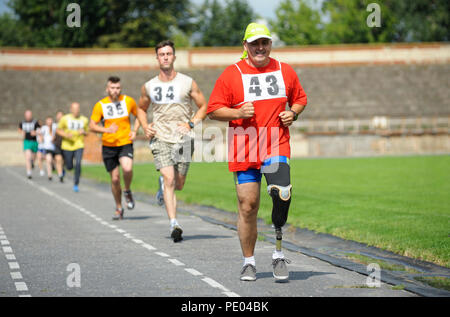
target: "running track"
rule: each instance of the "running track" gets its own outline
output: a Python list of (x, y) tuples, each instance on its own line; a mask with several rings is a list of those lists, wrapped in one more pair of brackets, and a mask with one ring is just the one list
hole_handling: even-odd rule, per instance
[(30, 181), (24, 177), (24, 168), (1, 167), (0, 175), (0, 297), (95, 296), (236, 297), (337, 296), (415, 296), (405, 291), (391, 290), (391, 286), (383, 283), (377, 288), (360, 288), (366, 284), (367, 277), (298, 253), (284, 251), (290, 261), (290, 283), (274, 283), (271, 268), (271, 256), (274, 246), (268, 242), (258, 241), (255, 254), (258, 272), (256, 282), (240, 282), (239, 276), (242, 260), (237, 233), (233, 230), (207, 222), (194, 215), (180, 214), (178, 218), (184, 230), (184, 241), (174, 244), (170, 238), (166, 213), (150, 196), (146, 202), (138, 201), (134, 210), (125, 212), (125, 219), (121, 221), (111, 221), (114, 208), (112, 196), (108, 189), (82, 179), (79, 193), (72, 192), (71, 181), (68, 177), (63, 185), (55, 177), (52, 183), (34, 171), (34, 178)]

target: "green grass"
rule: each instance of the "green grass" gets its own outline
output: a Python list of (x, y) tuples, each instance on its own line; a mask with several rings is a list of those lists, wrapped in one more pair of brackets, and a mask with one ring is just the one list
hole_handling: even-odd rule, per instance
[[(392, 157), (329, 159), (299, 159), (291, 160), (291, 177), (293, 188), (293, 199), (290, 210), (288, 223), (297, 226), (382, 248), (403, 255), (433, 262), (450, 268), (450, 156), (416, 156), (414, 157)], [(236, 197), (232, 173), (228, 172), (227, 163), (192, 163), (184, 190), (177, 193), (177, 197), (186, 202), (214, 206), (221, 209), (236, 212)], [(153, 164), (135, 164), (134, 171), (133, 190), (154, 194), (157, 190), (159, 174), (155, 170)], [(266, 185), (264, 180), (261, 189), (262, 196), (259, 216), (269, 223), (271, 218), (271, 200), (266, 193)], [(109, 182), (109, 176), (105, 171), (103, 166), (84, 166), (83, 175)]]
[(450, 291), (450, 279), (446, 277), (441, 276), (429, 277), (424, 276), (421, 276), (417, 277), (413, 277), (417, 280), (425, 283), (433, 287), (443, 289)]
[(371, 263), (375, 263), (379, 265), (382, 270), (397, 271), (407, 272), (409, 273), (416, 274), (420, 273), (420, 272), (411, 268), (402, 265), (390, 263), (386, 261), (381, 260), (359, 254), (351, 253), (347, 253), (345, 257), (359, 263), (366, 265), (367, 265)]

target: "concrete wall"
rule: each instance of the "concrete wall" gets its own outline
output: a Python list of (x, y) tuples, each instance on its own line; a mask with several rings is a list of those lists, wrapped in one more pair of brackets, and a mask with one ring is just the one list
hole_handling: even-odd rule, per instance
[[(403, 135), (394, 136), (372, 135), (341, 135), (337, 136), (315, 135), (307, 135), (299, 133), (293, 133), (291, 140), (292, 158), (321, 157), (341, 157), (393, 155), (425, 155), (446, 154), (450, 153), (450, 138), (449, 134), (433, 135)], [(13, 131), (0, 131), (0, 166), (17, 165), (25, 165), (22, 149), (22, 141), (17, 132)], [(84, 163), (101, 163), (101, 139), (96, 135), (91, 133), (85, 140)], [(152, 162), (153, 158), (147, 142), (143, 137), (134, 143), (135, 155), (135, 162)], [(197, 162), (216, 161), (214, 154), (207, 151), (212, 149), (206, 146), (208, 141), (204, 141), (203, 146), (204, 152), (200, 152), (201, 148), (197, 148), (192, 159)], [(218, 158), (217, 161), (226, 161), (226, 144), (222, 143), (221, 149), (223, 156)]]
[[(438, 43), (424, 44), (316, 46), (274, 49), (272, 56), (294, 67), (308, 96), (308, 106), (293, 134), (293, 157), (401, 154), (433, 154), (450, 152), (448, 132), (437, 135), (424, 134), (419, 136), (347, 135), (332, 136), (303, 134), (301, 130), (322, 121), (338, 122), (369, 121), (378, 116), (387, 117), (389, 121), (428, 117), (433, 123), (443, 119), (447, 124), (441, 128), (448, 130), (448, 118), (450, 114), (450, 45)], [(32, 109), (36, 118), (43, 119), (48, 115), (54, 115), (58, 109), (67, 111), (71, 101), (80, 101), (82, 114), (89, 116), (95, 102), (103, 97), (106, 78), (112, 74), (122, 77), (123, 92), (138, 100), (141, 85), (158, 73), (157, 66), (153, 49), (114, 50), (46, 50), (0, 49), (0, 86), (2, 90), (2, 100), (0, 106), (0, 164), (22, 164), (23, 157), (21, 140), (15, 130), (26, 109)], [(213, 48), (203, 49), (177, 50), (176, 68), (193, 77), (208, 99), (218, 77), (226, 66), (238, 61), (242, 52), (242, 48)], [(92, 134), (86, 141), (85, 161), (99, 161), (100, 142), (97, 136)], [(149, 162), (151, 155), (144, 140), (136, 142), (136, 160)], [(206, 124), (222, 125), (206, 120)]]
[[(448, 63), (450, 59), (450, 45), (438, 43), (414, 44), (345, 45), (323, 46), (311, 46), (280, 48), (274, 48), (271, 56), (295, 66), (375, 64), (415, 64)], [(54, 49), (50, 50), (28, 49), (0, 49), (0, 69), (42, 69), (75, 70), (131, 69), (135, 70), (142, 69), (153, 69), (157, 68), (154, 50), (150, 48), (146, 49), (110, 50), (76, 49)], [(210, 67), (224, 67), (238, 61), (243, 49), (235, 46), (235, 48), (207, 48), (183, 49), (177, 50), (177, 68), (186, 69)]]
[[(449, 78), (450, 64), (433, 64), (413, 65), (353, 65), (349, 66), (297, 67), (295, 69), (308, 96), (308, 105), (301, 118), (307, 120), (371, 119), (375, 116), (402, 117), (412, 118), (417, 117), (449, 117), (450, 83)], [(89, 116), (96, 101), (104, 97), (106, 80), (109, 75), (119, 75), (122, 79), (123, 92), (138, 100), (142, 84), (157, 74), (157, 70), (141, 71), (70, 71), (2, 70), (0, 74), (0, 86), (2, 90), (2, 100), (0, 104), (0, 129), (16, 127), (26, 109), (32, 109), (36, 118), (44, 119), (48, 115), (54, 115), (58, 109), (68, 111), (71, 101), (80, 101), (82, 114)], [(194, 78), (208, 99), (218, 77), (224, 69), (193, 69), (183, 71)]]

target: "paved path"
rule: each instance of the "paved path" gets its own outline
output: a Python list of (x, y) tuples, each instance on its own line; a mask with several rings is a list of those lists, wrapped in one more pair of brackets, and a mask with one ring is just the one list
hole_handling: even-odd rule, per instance
[(180, 214), (178, 218), (184, 230), (184, 240), (180, 243), (173, 243), (170, 237), (166, 213), (161, 207), (147, 202), (137, 201), (135, 210), (125, 212), (125, 219), (121, 221), (111, 221), (114, 207), (111, 193), (106, 189), (82, 180), (79, 193), (73, 193), (69, 178), (64, 185), (55, 180), (49, 182), (46, 177), (36, 176), (30, 181), (25, 178), (23, 168), (0, 168), (0, 297), (31, 296), (142, 296), (193, 297), (278, 297), (301, 296), (416, 296), (404, 290), (393, 290), (391, 285), (381, 283), (380, 287), (366, 288), (367, 276), (341, 268), (297, 252), (285, 251), (285, 256), (291, 260), (289, 283), (275, 283), (271, 272), (271, 255), (274, 245), (265, 241), (258, 241), (256, 246), (257, 282), (241, 282), (238, 275), (243, 261), (236, 231), (205, 221), (194, 215)]

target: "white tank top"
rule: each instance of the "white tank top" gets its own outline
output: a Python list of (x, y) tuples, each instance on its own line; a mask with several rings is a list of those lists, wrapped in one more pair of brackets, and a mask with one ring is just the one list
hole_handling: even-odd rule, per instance
[[(153, 121), (156, 132), (156, 137), (161, 140), (170, 143), (178, 143), (182, 142), (182, 136), (177, 130), (179, 124), (188, 122), (192, 117), (194, 113), (191, 101), (192, 78), (188, 76), (178, 72), (173, 80), (169, 82), (159, 81), (158, 75), (145, 83), (145, 87), (147, 94), (151, 100), (151, 106), (153, 110)], [(193, 131), (188, 135), (193, 137)]]

